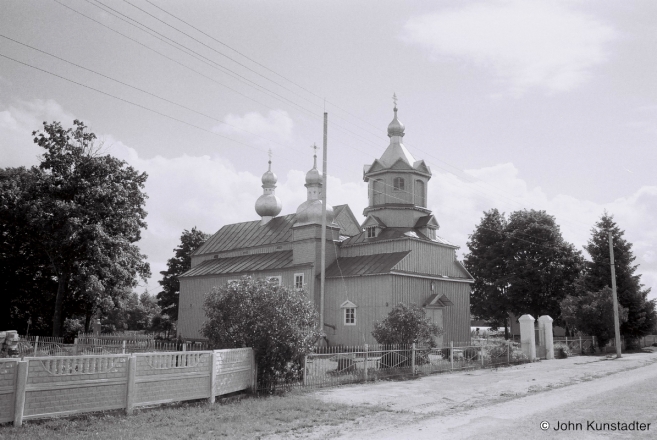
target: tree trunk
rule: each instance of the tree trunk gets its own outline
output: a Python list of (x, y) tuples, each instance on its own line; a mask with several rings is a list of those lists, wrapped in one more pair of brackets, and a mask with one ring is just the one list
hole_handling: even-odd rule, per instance
[(66, 283), (66, 277), (60, 273), (58, 276), (58, 287), (55, 304), (55, 308), (53, 318), (53, 327), (52, 336), (57, 337), (62, 336), (63, 318), (63, 306), (65, 293)]
[(87, 312), (85, 318), (85, 333), (89, 333), (90, 331), (91, 317), (92, 319), (93, 313), (88, 311)]

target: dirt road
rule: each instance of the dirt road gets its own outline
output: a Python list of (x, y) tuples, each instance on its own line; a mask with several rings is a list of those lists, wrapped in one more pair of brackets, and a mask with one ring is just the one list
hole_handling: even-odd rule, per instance
[[(602, 357), (575, 357), (563, 360), (546, 361), (495, 370), (481, 370), (431, 376), (409, 381), (350, 386), (318, 392), (317, 396), (323, 400), (358, 405), (375, 405), (393, 409), (394, 413), (384, 413), (347, 425), (321, 428), (314, 431), (298, 433), (302, 438), (387, 439), (487, 438), (504, 439), (557, 437), (562, 438), (657, 438), (657, 353), (647, 354), (629, 354), (618, 360), (607, 360)], [(648, 430), (627, 432), (587, 431), (587, 422), (592, 420), (602, 423), (627, 422), (651, 423)], [(558, 422), (571, 422), (574, 429), (553, 431)], [(546, 431), (540, 430), (541, 421), (547, 421), (552, 426)]]

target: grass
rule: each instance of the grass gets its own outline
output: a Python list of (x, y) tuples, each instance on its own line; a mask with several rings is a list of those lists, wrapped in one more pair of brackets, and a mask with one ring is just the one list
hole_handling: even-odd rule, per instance
[(256, 439), (275, 434), (282, 437), (314, 427), (325, 426), (335, 426), (387, 410), (379, 407), (359, 407), (321, 401), (308, 394), (297, 392), (292, 392), (286, 395), (262, 398), (250, 397), (232, 399), (210, 405), (199, 401), (136, 411), (132, 416), (126, 416), (118, 412), (89, 414), (76, 417), (29, 421), (19, 428), (8, 425), (0, 426), (0, 439), (113, 439), (175, 439), (208, 438)]

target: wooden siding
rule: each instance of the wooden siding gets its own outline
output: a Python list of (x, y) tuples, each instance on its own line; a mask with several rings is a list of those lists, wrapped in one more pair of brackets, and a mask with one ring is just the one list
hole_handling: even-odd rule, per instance
[[(202, 323), (207, 319), (203, 307), (205, 296), (214, 286), (222, 286), (230, 280), (239, 279), (243, 274), (230, 274), (218, 276), (200, 276), (180, 279), (180, 288), (178, 326), (178, 334), (184, 338), (195, 339), (204, 339), (200, 332)], [(276, 271), (264, 271), (249, 275), (261, 278), (272, 276), (281, 276), (283, 286), (294, 286), (294, 273), (304, 273), (304, 279), (309, 299), (313, 300), (313, 272), (311, 267), (297, 267)]]
[[(470, 342), (470, 286), (466, 283), (444, 281), (404, 276), (392, 275), (392, 297), (393, 306), (401, 302), (408, 304), (422, 304), (432, 294), (446, 295), (455, 305), (443, 308), (443, 320), (445, 333), (443, 339), (447, 344), (449, 341)], [(432, 281), (434, 282), (434, 291), (430, 290)]]
[[(331, 279), (326, 281), (325, 316), (325, 323), (335, 327), (335, 329), (327, 326), (325, 329), (330, 345), (361, 345), (365, 343), (372, 344), (376, 343), (371, 333), (374, 328), (374, 323), (385, 318), (392, 308), (391, 287), (391, 275), (386, 275)], [(344, 325), (343, 309), (339, 306), (348, 300), (356, 305), (356, 325)]]
[(274, 245), (270, 245), (259, 247), (255, 247), (246, 249), (242, 249), (220, 252), (213, 254), (193, 255), (191, 258), (191, 266), (192, 268), (199, 264), (203, 261), (216, 258), (213, 256), (217, 255), (220, 258), (234, 257), (239, 256), (256, 254), (269, 253), (285, 250), (290, 250), (294, 248), (291, 242), (286, 243), (281, 243)]
[(465, 278), (467, 275), (456, 261), (455, 251), (453, 248), (417, 240), (407, 239), (382, 242), (375, 242), (364, 245), (358, 245), (341, 248), (340, 257), (348, 257), (386, 253), (399, 252), (410, 250), (412, 251), (409, 255), (397, 264), (394, 268), (403, 271), (434, 275), (444, 275), (457, 278)]

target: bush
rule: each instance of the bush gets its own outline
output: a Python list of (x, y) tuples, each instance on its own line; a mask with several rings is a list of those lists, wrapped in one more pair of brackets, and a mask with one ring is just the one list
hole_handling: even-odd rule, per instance
[(568, 358), (568, 357), (572, 356), (572, 353), (570, 349), (567, 344), (561, 343), (557, 343), (553, 345), (555, 358), (560, 359)]
[(408, 307), (403, 303), (399, 303), (390, 311), (388, 315), (383, 321), (375, 323), (374, 330), (371, 334), (379, 344), (409, 344), (416, 343), (433, 347), (437, 346), (433, 337), (443, 334), (443, 331), (426, 316), (424, 309), (416, 304), (412, 304)]
[(242, 277), (239, 281), (220, 287), (214, 287), (206, 296), (204, 307), (208, 320), (202, 324), (202, 332), (214, 348), (235, 348), (250, 347), (254, 349), (258, 370), (258, 388), (274, 388), (277, 383), (300, 379), (303, 368), (302, 364), (303, 356), (311, 351), (322, 335), (317, 328), (318, 314), (304, 291), (280, 286), (264, 280), (255, 280), (250, 277)]

